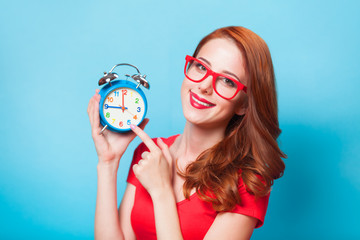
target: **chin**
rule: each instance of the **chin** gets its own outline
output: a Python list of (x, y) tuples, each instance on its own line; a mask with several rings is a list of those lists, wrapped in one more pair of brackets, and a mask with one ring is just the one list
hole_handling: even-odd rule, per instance
[(208, 130), (222, 128), (226, 128), (227, 125), (230, 119), (216, 119), (216, 115), (210, 114), (200, 114), (193, 111), (192, 112), (188, 112), (184, 113), (184, 116), (187, 122), (195, 126), (210, 129)]

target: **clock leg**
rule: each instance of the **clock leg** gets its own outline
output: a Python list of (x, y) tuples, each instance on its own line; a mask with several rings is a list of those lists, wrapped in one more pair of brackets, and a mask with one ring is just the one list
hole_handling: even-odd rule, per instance
[(99, 134), (100, 136), (103, 132), (108, 126), (109, 125), (105, 125), (101, 131), (100, 132)]

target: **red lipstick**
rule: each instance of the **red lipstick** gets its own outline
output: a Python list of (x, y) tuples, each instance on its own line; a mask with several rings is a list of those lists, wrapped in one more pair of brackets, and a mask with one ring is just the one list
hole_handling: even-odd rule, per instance
[(199, 109), (205, 109), (210, 108), (215, 106), (216, 105), (212, 103), (203, 98), (200, 97), (196, 94), (190, 91), (190, 102), (193, 107)]

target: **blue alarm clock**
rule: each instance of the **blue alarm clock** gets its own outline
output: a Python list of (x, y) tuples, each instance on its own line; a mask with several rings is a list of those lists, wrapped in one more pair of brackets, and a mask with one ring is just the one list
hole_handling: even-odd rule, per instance
[[(103, 127), (100, 134), (106, 129), (116, 132), (125, 132), (130, 131), (130, 124), (139, 125), (144, 120), (147, 110), (147, 101), (144, 92), (138, 87), (142, 86), (149, 89), (150, 85), (146, 79), (146, 75), (142, 75), (136, 66), (126, 63), (122, 63), (114, 66), (108, 73), (104, 71), (104, 76), (99, 81), (99, 86), (104, 85), (99, 93), (101, 97), (99, 109), (100, 121)], [(114, 68), (125, 65), (130, 66), (137, 70), (137, 74), (132, 75), (126, 74), (127, 79), (118, 79), (119, 76), (113, 72)]]

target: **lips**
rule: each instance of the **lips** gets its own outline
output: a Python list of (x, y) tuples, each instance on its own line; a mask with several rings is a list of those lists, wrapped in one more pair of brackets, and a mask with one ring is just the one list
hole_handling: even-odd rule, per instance
[(215, 106), (216, 105), (212, 103), (203, 98), (200, 97), (196, 94), (190, 91), (190, 102), (193, 107), (199, 109), (205, 109), (210, 108)]

